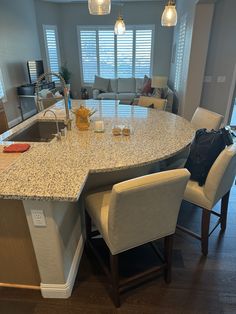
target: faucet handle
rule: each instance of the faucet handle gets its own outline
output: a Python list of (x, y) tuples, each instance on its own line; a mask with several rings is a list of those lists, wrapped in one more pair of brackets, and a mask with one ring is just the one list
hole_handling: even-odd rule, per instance
[(66, 136), (67, 132), (67, 127), (66, 126), (62, 129), (61, 130), (61, 136)]
[(61, 133), (62, 132), (59, 132), (55, 134), (51, 134), (56, 137), (57, 140), (61, 140), (61, 136), (62, 138)]
[(70, 132), (72, 125), (71, 127), (72, 121), (72, 119), (67, 119), (69, 120), (64, 121), (64, 123), (67, 128), (67, 130), (69, 130)]

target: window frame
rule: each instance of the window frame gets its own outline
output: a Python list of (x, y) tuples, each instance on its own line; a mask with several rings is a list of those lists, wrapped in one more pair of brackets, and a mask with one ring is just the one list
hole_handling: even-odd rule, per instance
[(178, 41), (176, 45), (175, 58), (175, 69), (174, 86), (174, 90), (175, 90), (178, 95), (180, 91), (180, 87), (183, 74), (183, 64), (185, 53), (186, 38), (187, 26), (187, 15), (185, 14), (180, 18), (178, 34)]
[[(52, 72), (50, 65), (50, 61), (48, 48), (47, 43), (46, 30), (54, 30), (55, 32), (56, 47), (58, 62), (58, 73), (60, 70), (61, 64), (60, 47), (59, 43), (58, 34), (57, 25), (47, 25), (43, 24), (43, 28), (44, 42), (46, 55), (47, 63), (47, 70), (51, 72)], [(56, 81), (59, 80), (56, 78), (51, 80)]]
[[(90, 30), (92, 31), (96, 31), (96, 50), (97, 62), (99, 62), (99, 45), (97, 44), (98, 40), (98, 34), (99, 30), (110, 30), (114, 31), (114, 25), (77, 25), (77, 36), (78, 48), (79, 58), (80, 70), (81, 82), (82, 86), (89, 87), (93, 85), (93, 83), (89, 83), (84, 81), (84, 77), (82, 59), (81, 42), (80, 35), (80, 31), (86, 31)], [(153, 70), (154, 60), (155, 38), (156, 27), (155, 24), (141, 24), (139, 25), (126, 25), (126, 30), (133, 30), (133, 41), (132, 72), (132, 77), (135, 77), (136, 50), (136, 30), (152, 30), (151, 42), (151, 46), (150, 69), (150, 77), (152, 76)], [(117, 73), (117, 36), (115, 35), (114, 46), (114, 58), (115, 78), (118, 78)], [(97, 66), (97, 71), (98, 69), (97, 75), (100, 75), (99, 66), (100, 68), (100, 62)]]
[(6, 102), (7, 101), (6, 92), (5, 86), (4, 82), (1, 67), (0, 70), (0, 83), (3, 94), (2, 98), (0, 94), (0, 99), (2, 102)]

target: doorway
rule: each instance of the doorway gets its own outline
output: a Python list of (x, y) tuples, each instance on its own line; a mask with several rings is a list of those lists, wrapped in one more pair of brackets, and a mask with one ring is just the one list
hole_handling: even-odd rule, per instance
[(225, 114), (224, 125), (229, 125), (233, 127), (233, 129), (236, 129), (236, 64), (235, 64), (232, 78), (231, 83), (227, 105), (226, 113)]

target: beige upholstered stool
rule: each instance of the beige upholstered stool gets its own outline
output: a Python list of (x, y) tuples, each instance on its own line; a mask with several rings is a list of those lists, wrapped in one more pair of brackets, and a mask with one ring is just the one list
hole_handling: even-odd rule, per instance
[[(86, 247), (92, 250), (106, 273), (111, 280), (113, 291), (114, 302), (116, 306), (120, 306), (119, 294), (139, 280), (147, 279), (156, 272), (165, 269), (165, 280), (170, 283), (171, 277), (171, 265), (172, 237), (175, 232), (179, 210), (185, 188), (190, 175), (186, 169), (175, 170), (153, 174), (137, 178), (113, 185), (112, 189), (92, 193), (88, 194), (85, 201), (87, 213), (86, 216), (86, 230), (87, 236), (86, 243)], [(164, 238), (165, 249), (163, 265), (155, 267), (150, 270), (123, 281), (119, 281), (118, 262), (118, 257), (119, 253), (123, 252), (161, 238)], [(91, 232), (91, 218), (109, 249), (110, 255), (110, 271), (105, 267), (100, 256), (93, 243), (93, 237), (97, 235), (97, 232)]]
[[(213, 130), (218, 130), (220, 127), (224, 117), (223, 116), (219, 114), (205, 109), (200, 107), (198, 107), (195, 112), (191, 120), (191, 122), (196, 129), (206, 128), (206, 129), (210, 130), (215, 129)], [(179, 168), (183, 168), (187, 160), (189, 153), (189, 151), (190, 147), (177, 156), (176, 156), (169, 158), (164, 165), (165, 169), (168, 170)]]
[(138, 103), (139, 106), (149, 107), (152, 104), (155, 109), (164, 110), (166, 109), (167, 101), (166, 99), (162, 99), (154, 97), (144, 96), (140, 96)]
[(213, 130), (218, 130), (220, 127), (224, 117), (223, 116), (219, 114), (205, 109), (200, 107), (198, 107), (195, 112), (191, 120), (191, 122), (196, 129), (206, 128), (206, 129), (210, 130), (215, 129)]
[[(228, 203), (230, 191), (232, 185), (236, 174), (236, 145), (231, 145), (223, 150), (212, 166), (209, 172), (204, 186), (199, 186), (197, 182), (189, 180), (184, 195), (184, 200), (185, 200), (197, 206), (202, 208), (202, 212), (201, 235), (198, 235), (187, 229), (179, 225), (176, 227), (193, 236), (201, 241), (202, 251), (204, 255), (208, 255), (208, 238), (218, 225), (221, 224), (221, 230), (224, 231), (226, 227)], [(216, 225), (211, 232), (209, 232), (210, 218), (211, 213), (219, 217), (219, 219)], [(221, 213), (219, 214), (212, 210), (215, 205), (221, 198)]]

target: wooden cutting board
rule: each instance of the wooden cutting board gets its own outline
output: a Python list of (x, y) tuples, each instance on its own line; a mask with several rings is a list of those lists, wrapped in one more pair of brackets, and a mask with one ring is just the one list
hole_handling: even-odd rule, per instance
[(21, 154), (22, 153), (4, 153), (0, 152), (0, 172), (8, 168)]

